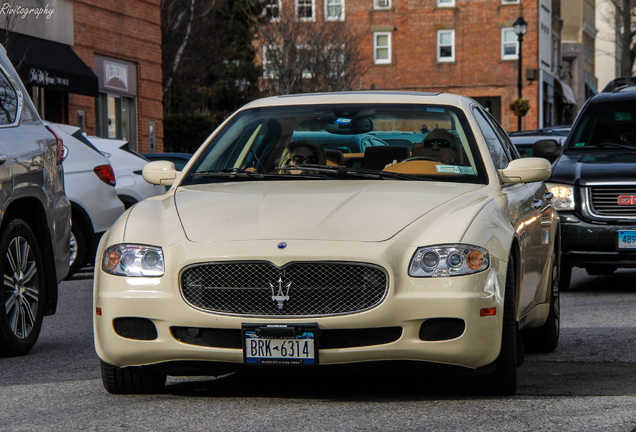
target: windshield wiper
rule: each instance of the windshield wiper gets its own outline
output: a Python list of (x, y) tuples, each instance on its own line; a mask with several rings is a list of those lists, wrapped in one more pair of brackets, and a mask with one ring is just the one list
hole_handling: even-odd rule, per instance
[(430, 180), (430, 178), (402, 173), (364, 169), (360, 169), (343, 166), (332, 166), (303, 164), (301, 165), (286, 165), (275, 168), (281, 170), (293, 170), (310, 171), (318, 173), (330, 174), (340, 176), (350, 176), (374, 179), (385, 179), (408, 180)]
[(231, 178), (240, 176), (262, 178), (269, 175), (253, 171), (247, 170), (240, 168), (230, 168), (228, 169), (216, 169), (197, 172), (192, 173), (192, 177), (208, 177)]
[(636, 151), (636, 148), (632, 146), (617, 143), (609, 142), (604, 142), (597, 145), (600, 147), (614, 147), (619, 148), (626, 149), (630, 151)]
[[(309, 173), (304, 173), (297, 175), (282, 173), (260, 173), (255, 171), (238, 168), (230, 168), (226, 169), (216, 169), (197, 172), (193, 173), (192, 177), (228, 178), (255, 178), (259, 179), (270, 178), (285, 179), (302, 177), (303, 178), (326, 178), (322, 175), (313, 175)], [(292, 167), (296, 170), (296, 165)]]

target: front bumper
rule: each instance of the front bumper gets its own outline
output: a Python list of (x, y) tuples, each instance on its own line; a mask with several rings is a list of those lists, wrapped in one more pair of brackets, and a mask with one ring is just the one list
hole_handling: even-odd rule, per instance
[(561, 264), (565, 266), (577, 266), (581, 267), (597, 265), (625, 268), (636, 267), (636, 250), (618, 250), (618, 230), (636, 230), (636, 224), (613, 224), (604, 222), (594, 223), (588, 222), (571, 213), (561, 212), (560, 216), (561, 222)]
[[(500, 349), (503, 307), (502, 303), (506, 264), (492, 257), (489, 269), (473, 275), (444, 278), (411, 278), (405, 275), (412, 252), (401, 253), (399, 258), (378, 246), (362, 244), (348, 248), (347, 255), (323, 257), (294, 255), (271, 260), (280, 267), (287, 262), (313, 259), (351, 261), (351, 257), (383, 267), (388, 273), (389, 285), (386, 297), (379, 305), (369, 310), (344, 315), (295, 317), (273, 316), (256, 317), (218, 314), (196, 309), (186, 303), (181, 294), (178, 277), (179, 269), (196, 262), (211, 261), (210, 257), (202, 258), (205, 252), (196, 250), (163, 249), (166, 256), (166, 275), (160, 278), (129, 278), (105, 274), (96, 264), (94, 302), (94, 329), (96, 350), (101, 360), (119, 367), (179, 362), (195, 362), (204, 361), (239, 365), (243, 363), (241, 328), (243, 324), (288, 324), (303, 325), (317, 323), (321, 333), (319, 345), (319, 362), (324, 365), (390, 360), (422, 361), (460, 366), (474, 369), (490, 364), (497, 358)], [(266, 254), (248, 257), (232, 251), (229, 244), (221, 249), (234, 259), (264, 259)], [(338, 250), (341, 245), (320, 245), (312, 244), (311, 250)], [(482, 308), (498, 308), (495, 316), (479, 316)], [(125, 330), (137, 322), (150, 333)], [(170, 265), (172, 257), (188, 257), (188, 262), (180, 259), (177, 265)], [(260, 245), (250, 244), (250, 252), (258, 252)], [(267, 248), (271, 252), (271, 242), (267, 242)]]

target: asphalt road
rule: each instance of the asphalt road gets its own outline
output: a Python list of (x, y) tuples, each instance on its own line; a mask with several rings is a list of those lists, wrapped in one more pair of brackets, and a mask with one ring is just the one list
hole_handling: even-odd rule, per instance
[(610, 277), (590, 277), (576, 268), (571, 291), (562, 295), (562, 333), (558, 350), (549, 354), (528, 354), (519, 371), (519, 388), (516, 396), (508, 397), (480, 397), (466, 391), (460, 376), (449, 378), (432, 369), (417, 366), (333, 368), (289, 376), (275, 373), (226, 376), (216, 380), (209, 378), (169, 378), (166, 394), (150, 396), (116, 396), (106, 393), (101, 384), (97, 358), (92, 345), (91, 308), (91, 273), (82, 273), (61, 285), (58, 314), (45, 319), (42, 336), (30, 355), (20, 358), (0, 359), (0, 431), (383, 431), (636, 431), (636, 271), (621, 271)]

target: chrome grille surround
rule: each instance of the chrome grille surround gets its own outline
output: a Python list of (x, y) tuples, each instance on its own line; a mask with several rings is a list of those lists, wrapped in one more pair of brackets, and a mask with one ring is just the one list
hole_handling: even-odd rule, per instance
[(622, 206), (618, 204), (618, 197), (622, 195), (636, 196), (636, 184), (605, 184), (601, 185), (589, 185), (584, 189), (584, 193), (581, 194), (583, 198), (583, 212), (593, 219), (604, 220), (613, 220), (620, 219), (636, 221), (636, 206), (628, 205)]
[[(180, 288), (183, 299), (194, 308), (219, 314), (247, 316), (310, 317), (340, 315), (354, 313), (371, 309), (381, 303), (387, 294), (389, 284), (387, 272), (379, 266), (365, 263), (328, 261), (322, 262), (293, 262), (281, 267), (265, 261), (247, 261), (243, 262), (218, 262), (200, 263), (188, 266), (180, 272)], [(277, 292), (279, 285), (285, 288), (290, 282), (288, 300), (284, 301), (282, 309), (273, 298), (272, 286)]]

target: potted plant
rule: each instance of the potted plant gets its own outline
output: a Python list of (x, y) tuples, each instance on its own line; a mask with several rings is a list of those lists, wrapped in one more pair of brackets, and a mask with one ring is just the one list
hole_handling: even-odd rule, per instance
[(530, 109), (529, 99), (516, 98), (510, 105), (510, 109), (514, 112), (515, 116), (521, 117), (525, 116)]

